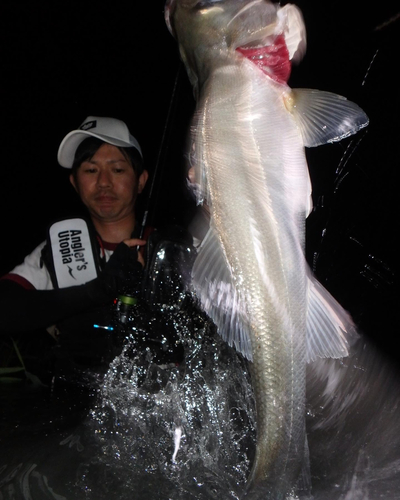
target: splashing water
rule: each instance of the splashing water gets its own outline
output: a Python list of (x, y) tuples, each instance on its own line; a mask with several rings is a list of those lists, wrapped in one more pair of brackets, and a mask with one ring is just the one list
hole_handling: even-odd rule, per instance
[[(217, 337), (205, 319), (180, 310), (170, 310), (165, 317), (182, 340), (186, 360), (178, 366), (165, 366), (153, 363), (150, 351), (145, 360), (136, 355), (132, 347), (135, 343), (134, 332), (128, 333), (122, 352), (113, 361), (104, 377), (88, 373), (82, 384), (89, 388), (89, 412), (80, 410), (77, 391), (51, 395), (52, 413), (37, 395), (24, 397), (23, 408), (28, 417), (22, 419), (22, 404), (8, 422), (2, 416), (0, 432), (0, 500), (151, 499), (215, 499), (224, 500), (241, 498), (254, 453), (256, 431), (253, 396), (246, 363)], [(399, 432), (400, 384), (399, 373), (374, 346), (361, 339), (351, 357), (345, 360), (323, 360), (308, 368), (307, 431), (310, 450), (312, 492), (315, 500), (334, 500), (398, 498), (400, 489), (400, 436)], [(328, 281), (341, 281), (337, 288), (357, 298), (354, 310), (370, 332), (376, 328), (378, 334), (396, 338), (398, 296), (393, 291), (391, 262), (397, 262), (397, 246), (387, 243), (393, 233), (390, 211), (377, 210), (385, 244), (378, 253), (368, 237), (371, 232), (371, 212), (388, 198), (397, 183), (392, 181), (393, 162), (381, 158), (391, 150), (397, 117), (388, 104), (383, 105), (380, 97), (377, 108), (387, 110), (393, 124), (389, 126), (385, 118), (379, 126), (389, 138), (385, 141), (378, 135), (376, 141), (363, 141), (361, 146), (375, 149), (380, 161), (364, 163), (369, 169), (363, 185), (382, 188), (375, 204), (366, 196), (370, 208), (366, 217), (364, 204), (347, 224), (349, 204), (343, 204), (345, 218), (335, 202), (329, 223), (320, 223), (324, 231), (310, 259)], [(335, 179), (334, 192), (351, 200), (360, 189), (360, 174), (354, 167), (355, 152), (351, 145), (341, 161)], [(326, 252), (329, 240), (333, 243), (337, 265), (329, 264), (333, 252)], [(344, 286), (352, 272), (362, 285)], [(392, 93), (380, 92), (390, 105)], [(328, 209), (320, 202), (317, 207), (321, 213)], [(360, 229), (360, 220), (365, 221), (366, 230)], [(391, 67), (384, 60), (381, 68)], [(361, 204), (357, 200), (354, 210)]]
[[(30, 415), (28, 427), (17, 425), (18, 430), (7, 440), (1, 439), (2, 459), (0, 466), (0, 499), (5, 500), (70, 500), (74, 499), (121, 500), (136, 498), (146, 500), (227, 500), (243, 498), (246, 481), (254, 457), (256, 428), (253, 393), (246, 362), (218, 337), (211, 326), (200, 314), (171, 308), (165, 312), (165, 320), (172, 324), (184, 347), (184, 363), (165, 365), (155, 364), (151, 350), (143, 357), (135, 348), (137, 341), (135, 331), (126, 335), (122, 352), (114, 358), (104, 376), (87, 373), (81, 383), (90, 388), (89, 409), (77, 422), (71, 399), (77, 397), (74, 391), (67, 405), (62, 396), (52, 414), (47, 414), (42, 403), (37, 404), (40, 414), (36, 421)], [(359, 340), (350, 359), (343, 360), (321, 360), (310, 365), (308, 374), (307, 431), (310, 450), (312, 492), (314, 500), (344, 500), (352, 498), (391, 498), (400, 487), (398, 409), (400, 404), (398, 372), (366, 342)]]
[[(185, 313), (175, 313), (170, 317), (185, 345), (185, 361), (177, 367), (153, 364), (150, 352), (145, 360), (138, 354), (132, 354), (133, 337), (129, 336), (121, 354), (112, 362), (98, 393), (98, 402), (91, 412), (88, 424), (91, 435), (95, 437), (94, 445), (101, 449), (101, 453), (93, 457), (80, 481), (82, 491), (94, 491), (92, 498), (129, 498), (129, 493), (136, 492), (137, 498), (212, 499), (239, 498), (246, 481), (255, 444), (255, 423), (254, 404), (250, 378), (244, 361), (230, 348), (208, 331), (210, 327), (206, 322), (195, 337), (183, 337), (187, 332)], [(95, 486), (99, 479), (102, 475), (103, 492), (99, 492)]]

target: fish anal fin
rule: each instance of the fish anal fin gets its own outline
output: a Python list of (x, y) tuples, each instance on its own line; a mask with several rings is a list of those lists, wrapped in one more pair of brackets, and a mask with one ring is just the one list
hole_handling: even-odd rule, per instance
[(252, 360), (252, 353), (249, 323), (245, 304), (235, 286), (225, 255), (212, 224), (201, 245), (192, 270), (192, 285), (203, 309), (216, 325), (220, 335), (229, 345), (234, 347), (247, 359)]
[(357, 332), (351, 316), (313, 276), (309, 276), (308, 282), (309, 286), (306, 338), (306, 362), (313, 362), (317, 357), (324, 358), (341, 358), (349, 355), (349, 348), (359, 336)]
[(284, 102), (287, 109), (293, 116), (300, 131), (303, 138), (304, 147), (313, 147), (328, 143), (336, 142), (354, 134), (368, 125), (369, 119), (363, 110), (356, 104), (339, 95), (332, 93), (323, 91), (308, 89), (293, 89), (291, 92), (284, 95)]

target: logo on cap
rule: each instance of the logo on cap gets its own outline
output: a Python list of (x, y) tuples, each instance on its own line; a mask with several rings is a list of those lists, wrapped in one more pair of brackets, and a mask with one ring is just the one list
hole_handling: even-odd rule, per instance
[(96, 127), (97, 125), (97, 120), (93, 120), (85, 123), (79, 128), (82, 130), (89, 130)]

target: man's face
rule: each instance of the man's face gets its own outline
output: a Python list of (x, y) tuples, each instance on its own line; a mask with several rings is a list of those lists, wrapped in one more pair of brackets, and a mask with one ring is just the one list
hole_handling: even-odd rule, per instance
[(137, 196), (143, 189), (147, 179), (146, 171), (138, 178), (129, 161), (119, 149), (115, 146), (105, 143), (97, 151), (91, 159), (82, 163), (76, 173), (76, 177), (70, 176), (70, 180), (93, 218), (106, 222), (116, 222), (132, 216)]

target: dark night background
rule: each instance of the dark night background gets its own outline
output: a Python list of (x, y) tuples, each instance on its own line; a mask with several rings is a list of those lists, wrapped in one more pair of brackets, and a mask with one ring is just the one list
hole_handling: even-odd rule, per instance
[[(133, 2), (72, 3), (3, 2), (0, 10), (1, 62), (1, 100), (2, 120), (1, 223), (2, 245), (0, 261), (2, 275), (22, 261), (25, 255), (44, 239), (47, 226), (54, 220), (79, 213), (80, 207), (68, 179), (68, 171), (58, 166), (56, 157), (59, 143), (68, 132), (78, 127), (87, 115), (112, 116), (123, 119), (141, 143), (149, 172), (158, 171), (152, 203), (152, 223), (159, 226), (170, 221), (186, 224), (193, 213), (193, 204), (186, 190), (184, 161), (185, 135), (194, 104), (189, 86), (179, 61), (176, 43), (165, 26), (163, 14), (164, 0)], [(308, 33), (307, 55), (299, 66), (293, 68), (290, 86), (317, 88), (341, 94), (358, 103), (370, 117), (370, 126), (359, 134), (338, 144), (324, 146), (307, 152), (314, 189), (315, 210), (308, 219), (307, 257), (317, 275), (328, 289), (350, 310), (361, 329), (397, 359), (399, 289), (396, 283), (396, 270), (398, 259), (398, 135), (399, 99), (398, 95), (399, 7), (385, 0), (370, 7), (363, 1), (327, 2), (304, 0), (295, 3), (302, 9)]]

